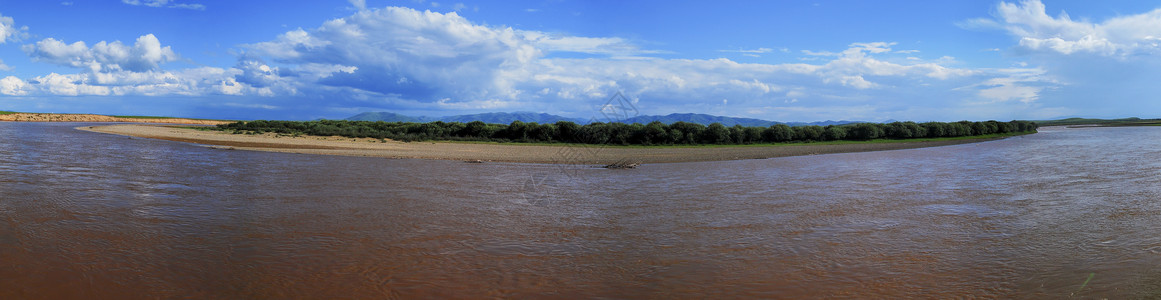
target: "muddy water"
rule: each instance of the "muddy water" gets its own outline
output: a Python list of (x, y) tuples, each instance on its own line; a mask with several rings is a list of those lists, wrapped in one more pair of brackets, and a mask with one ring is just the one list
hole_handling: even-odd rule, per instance
[(724, 297), (827, 298), (1055, 298), (1070, 297), (1150, 298), (1161, 295), (1161, 139), (1161, 128), (1044, 129), (1041, 134), (992, 142), (924, 149), (723, 162), (645, 165), (635, 170), (576, 169), (534, 164), (470, 164), (459, 162), (336, 157), (220, 150), (185, 144), (74, 131), (75, 124), (0, 123), (0, 298), (353, 298), (531, 298), (720, 298)]

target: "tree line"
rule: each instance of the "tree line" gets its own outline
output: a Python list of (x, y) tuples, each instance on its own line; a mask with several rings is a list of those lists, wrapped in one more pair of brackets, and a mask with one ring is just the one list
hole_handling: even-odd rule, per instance
[(257, 120), (218, 125), (215, 129), (243, 133), (274, 133), (296, 135), (339, 136), (354, 138), (372, 138), (405, 141), (427, 141), (432, 140), (522, 142), (646, 145), (751, 144), (853, 140), (933, 138), (975, 136), (995, 134), (1034, 132), (1038, 127), (1036, 123), (1029, 121), (998, 122), (994, 121), (924, 122), (863, 123), (821, 126), (791, 126), (780, 124), (767, 127), (746, 127), (739, 125), (728, 127), (718, 123), (707, 125), (684, 122), (667, 124), (656, 121), (647, 124), (603, 123), (599, 122), (582, 125), (567, 121), (543, 124), (515, 121), (509, 124), (492, 124), (476, 121), (466, 123), (437, 121), (428, 123), (336, 120), (301, 121), (275, 121)]

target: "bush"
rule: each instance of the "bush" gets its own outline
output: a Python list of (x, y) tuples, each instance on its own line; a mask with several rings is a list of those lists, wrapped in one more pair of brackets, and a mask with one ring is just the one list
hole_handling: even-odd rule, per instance
[(356, 138), (393, 139), (403, 141), (447, 140), (468, 141), (564, 142), (569, 143), (639, 145), (706, 144), (734, 144), (800, 142), (843, 140), (868, 140), (882, 138), (897, 139), (955, 137), (1001, 133), (1034, 132), (1038, 127), (1036, 123), (1028, 121), (1000, 122), (996, 121), (976, 122), (963, 121), (951, 123), (929, 122), (918, 124), (911, 122), (896, 122), (888, 124), (864, 123), (843, 125), (791, 127), (783, 124), (764, 127), (725, 126), (717, 122), (706, 126), (694, 123), (678, 122), (668, 125), (657, 121), (645, 124), (604, 123), (598, 122), (582, 125), (566, 121), (549, 124), (515, 121), (509, 124), (489, 124), (477, 121), (467, 123), (451, 122), (418, 123), (327, 120), (311, 121), (276, 121), (259, 120), (218, 125), (215, 129), (233, 133), (247, 134), (274, 133), (292, 135), (338, 136)]

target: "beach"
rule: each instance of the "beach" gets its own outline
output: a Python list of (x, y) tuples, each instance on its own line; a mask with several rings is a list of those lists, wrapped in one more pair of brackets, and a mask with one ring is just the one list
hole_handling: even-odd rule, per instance
[(157, 123), (180, 124), (213, 125), (229, 123), (232, 121), (212, 120), (206, 120), (179, 118), (147, 117), (121, 117), (91, 114), (67, 114), (45, 113), (11, 113), (9, 114), (0, 114), (0, 121), (27, 122), (105, 122), (138, 123)]
[(127, 136), (201, 144), (224, 150), (244, 150), (329, 155), (376, 157), (403, 159), (424, 159), (457, 160), (477, 162), (501, 162), (602, 165), (625, 161), (648, 164), (661, 163), (758, 159), (793, 156), (908, 149), (952, 145), (997, 140), (993, 138), (881, 143), (831, 144), (796, 144), (761, 146), (739, 146), (635, 147), (570, 144), (553, 145), (456, 142), (404, 142), (366, 138), (362, 139), (338, 137), (298, 136), (271, 134), (236, 134), (171, 126), (135, 124), (78, 127), (79, 130)]

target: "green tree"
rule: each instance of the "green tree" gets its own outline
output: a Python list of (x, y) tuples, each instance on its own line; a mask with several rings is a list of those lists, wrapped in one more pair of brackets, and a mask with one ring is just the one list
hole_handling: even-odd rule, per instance
[(580, 125), (573, 122), (567, 121), (559, 121), (555, 123), (558, 130), (558, 135), (557, 139), (562, 142), (574, 143), (578, 141), (577, 136), (580, 131)]
[(841, 126), (829, 125), (824, 128), (823, 133), (823, 139), (828, 140), (834, 141), (838, 140), (842, 140), (847, 137), (847, 129)]
[(764, 141), (773, 143), (778, 142), (786, 142), (791, 141), (794, 137), (794, 130), (790, 127), (784, 124), (777, 124), (771, 126), (764, 130), (762, 135)]
[(746, 127), (746, 144), (761, 143), (763, 139), (762, 137), (764, 128), (760, 127), (753, 126), (751, 127)]
[(883, 137), (884, 132), (882, 128), (878, 124), (868, 123), (859, 123), (853, 125), (850, 130), (850, 134), (849, 135), (851, 139), (862, 140), (870, 140), (879, 138)]
[(795, 133), (793, 138), (798, 141), (820, 141), (822, 134), (822, 127), (813, 125), (809, 126), (804, 126), (792, 127)]
[(696, 144), (700, 143), (700, 139), (706, 127), (700, 124), (684, 122), (679, 121), (669, 125), (670, 129), (679, 130), (682, 134), (676, 137), (679, 144)]
[(669, 127), (659, 121), (654, 121), (645, 125), (644, 131), (645, 141), (649, 144), (668, 144), (672, 143), (669, 134)]
[(730, 143), (735, 144), (745, 144), (747, 140), (745, 127), (741, 126), (739, 123), (729, 128)]
[(726, 127), (720, 123), (715, 122), (706, 127), (706, 129), (703, 133), (702, 138), (702, 143), (709, 144), (723, 144), (727, 143), (730, 139), (730, 130)]

